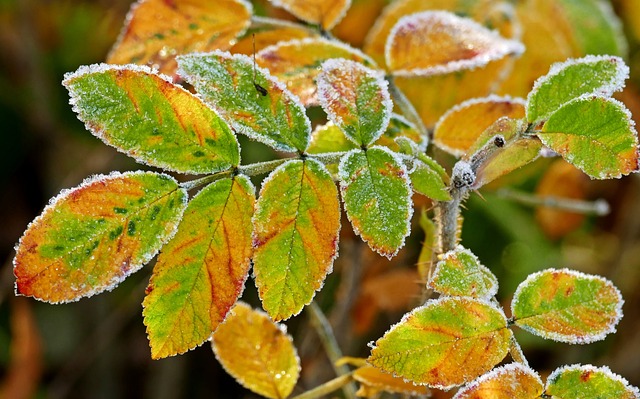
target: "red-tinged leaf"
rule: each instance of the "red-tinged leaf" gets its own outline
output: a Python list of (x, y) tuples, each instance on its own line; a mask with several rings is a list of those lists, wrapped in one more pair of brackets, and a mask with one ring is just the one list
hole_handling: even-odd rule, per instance
[(231, 179), (219, 180), (204, 188), (190, 201), (176, 235), (162, 250), (150, 281), (144, 301), (144, 319), (151, 346), (152, 358), (156, 359), (185, 352), (203, 343), (211, 335), (241, 294), (249, 270), (252, 251), (252, 219), (255, 199), (254, 189), (248, 178), (239, 175)]
[(484, 98), (479, 98), (468, 100), (452, 108), (443, 115), (437, 123), (434, 129), (433, 143), (439, 147), (454, 155), (459, 156), (468, 151), (485, 130), (501, 117), (507, 117), (515, 119), (525, 118), (525, 104), (522, 99), (506, 97), (489, 96)]
[(319, 101), (331, 121), (341, 128), (347, 137), (359, 146), (366, 146), (374, 142), (383, 134), (389, 123), (393, 107), (388, 90), (388, 84), (381, 74), (356, 62), (334, 58), (323, 63), (321, 67), (322, 71), (317, 79), (318, 95)]
[(468, 69), (474, 69), (508, 56), (518, 56), (524, 51), (524, 47), (518, 42), (506, 39), (468, 18), (462, 18), (446, 11), (427, 11), (402, 17), (391, 31), (387, 40), (385, 51), (386, 64), (395, 76), (427, 76), (445, 74)]
[(341, 58), (361, 63), (370, 67), (375, 67), (375, 63), (367, 56), (359, 50), (332, 40), (320, 38), (309, 38), (300, 40), (283, 41), (262, 50), (256, 54), (256, 62), (261, 66), (269, 70), (276, 78), (285, 83), (290, 91), (299, 97), (304, 106), (317, 105), (318, 101), (316, 94), (316, 78), (320, 72), (318, 66), (328, 59)]
[(338, 234), (340, 227), (340, 207), (336, 186), (326, 168), (314, 159), (289, 161), (277, 168), (263, 183), (253, 221), (254, 227), (253, 243), (255, 248), (253, 260), (256, 285), (264, 308), (275, 321), (286, 319), (300, 312), (312, 299), (315, 293), (322, 285), (327, 274), (331, 272), (337, 252)]
[(447, 297), (431, 301), (407, 314), (382, 337), (375, 344), (368, 360), (373, 366), (416, 383), (443, 389), (448, 389), (468, 382), (488, 371), (505, 357), (508, 352), (511, 332), (507, 327), (507, 319), (500, 309), (486, 302), (469, 298)]
[(453, 399), (538, 399), (543, 392), (543, 384), (538, 374), (533, 370), (528, 367), (518, 363), (513, 363), (497, 368), (475, 380), (457, 392)]
[(549, 375), (544, 393), (549, 396), (555, 399), (584, 399), (588, 398), (609, 399), (636, 399), (640, 398), (640, 391), (619, 375), (615, 374), (607, 367), (595, 367), (591, 365), (583, 365), (578, 364), (558, 368)]
[(374, 367), (366, 365), (355, 370), (352, 377), (361, 384), (356, 396), (373, 398), (378, 396), (381, 392), (396, 393), (410, 396), (427, 397), (431, 395), (430, 389), (424, 386), (416, 385), (401, 378), (395, 377), (389, 373), (385, 373)]
[(410, 231), (410, 221), (413, 211), (411, 199), (411, 189), (407, 171), (401, 160), (392, 152), (383, 147), (374, 146), (365, 151), (359, 149), (353, 150), (342, 158), (339, 168), (339, 176), (341, 183), (341, 191), (346, 213), (355, 231), (373, 250), (390, 259), (398, 253)]
[(158, 75), (148, 68), (131, 65), (123, 66), (112, 66), (101, 64), (81, 68), (75, 73), (66, 75), (63, 83), (69, 91), (74, 110), (89, 130), (103, 141), (141, 162), (154, 166), (178, 172), (197, 174), (218, 172), (238, 165), (240, 157), (239, 147), (235, 136), (225, 121), (193, 94), (170, 82), (166, 76)]
[(251, 3), (241, 0), (217, 0), (213, 2), (188, 0), (140, 0), (132, 5), (119, 39), (108, 56), (107, 63), (124, 64), (132, 63), (152, 66), (167, 74), (173, 74), (176, 69), (175, 56), (195, 52), (211, 51), (217, 49), (226, 50), (232, 46), (236, 37), (248, 28), (252, 12)]
[(291, 393), (298, 379), (300, 370), (300, 362), (290, 335), (286, 334), (286, 326), (274, 323), (267, 315), (262, 312), (254, 310), (244, 303), (240, 301), (230, 312), (226, 319), (213, 334), (211, 342), (215, 355), (226, 371), (236, 379), (239, 383), (252, 391), (268, 398), (277, 399), (284, 399)]
[(233, 55), (227, 52), (215, 51), (211, 53), (186, 55), (178, 58), (181, 76), (194, 86), (203, 100), (214, 109), (237, 131), (281, 151), (290, 152), (304, 152), (308, 146), (311, 129), (310, 122), (305, 113), (305, 109), (296, 96), (287, 90), (281, 82), (271, 76), (268, 70), (257, 67), (251, 58), (239, 54)]
[(17, 293), (52, 303), (68, 302), (111, 289), (150, 260), (173, 235), (186, 206), (187, 194), (170, 176), (147, 172), (129, 172), (93, 177), (74, 189), (64, 191), (50, 202), (41, 215), (33, 221), (20, 241), (14, 261)]
[(514, 295), (511, 306), (516, 325), (532, 333), (548, 339), (563, 342), (584, 344), (602, 340), (610, 333), (615, 331), (615, 327), (621, 318), (623, 301), (620, 292), (611, 282), (601, 277), (564, 269), (557, 270), (549, 269), (531, 275), (519, 285)]
[(251, 20), (251, 25), (243, 35), (237, 39), (237, 43), (228, 50), (234, 54), (244, 54), (250, 56), (270, 46), (283, 42), (308, 38), (315, 38), (320, 35), (317, 31), (309, 27), (299, 24), (283, 20), (264, 17), (253, 16)]
[(285, 9), (298, 18), (309, 23), (319, 25), (325, 30), (331, 30), (344, 16), (351, 4), (351, 0), (270, 0), (275, 5)]

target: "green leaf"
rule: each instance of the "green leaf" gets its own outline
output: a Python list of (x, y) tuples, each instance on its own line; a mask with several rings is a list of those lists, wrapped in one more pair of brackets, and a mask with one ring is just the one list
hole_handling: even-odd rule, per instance
[(243, 289), (249, 270), (252, 251), (252, 219), (255, 199), (254, 188), (247, 177), (239, 175), (231, 179), (219, 180), (204, 188), (190, 201), (176, 235), (163, 249), (155, 266), (143, 304), (143, 315), (154, 359), (170, 356), (188, 351), (206, 341), (237, 300)]
[(596, 367), (589, 365), (580, 365), (578, 364), (564, 367), (557, 369), (548, 376), (546, 387), (545, 394), (551, 396), (555, 399), (580, 399), (587, 398), (610, 399), (636, 399), (640, 397), (640, 392), (637, 388), (632, 386), (623, 378), (613, 373), (606, 367)]
[(554, 112), (568, 102), (581, 96), (588, 96), (595, 95), (609, 98), (614, 92), (621, 90), (624, 86), (624, 81), (629, 77), (629, 69), (621, 58), (613, 56), (595, 56), (591, 55), (580, 59), (573, 59), (560, 63), (552, 64), (548, 74), (539, 78), (535, 83), (527, 98), (526, 114), (528, 122), (535, 124), (549, 119)]
[(497, 293), (498, 287), (498, 282), (497, 278), (489, 269), (482, 265), (476, 256), (471, 251), (459, 245), (455, 250), (445, 253), (437, 264), (433, 274), (427, 285), (434, 290), (444, 295), (453, 296), (465, 296), (484, 299), (489, 299)]
[(101, 64), (82, 67), (74, 73), (65, 75), (63, 83), (69, 91), (74, 110), (92, 133), (103, 141), (141, 162), (154, 166), (178, 172), (195, 174), (212, 173), (238, 166), (240, 157), (238, 144), (234, 134), (224, 121), (198, 98), (182, 88), (170, 82), (166, 76), (158, 75), (148, 68), (130, 65), (120, 66)]
[(339, 168), (339, 176), (341, 183), (341, 190), (347, 216), (351, 222), (355, 232), (375, 251), (389, 258), (393, 257), (404, 244), (404, 239), (410, 232), (410, 220), (413, 211), (411, 197), (411, 190), (406, 169), (401, 161), (389, 150), (383, 147), (372, 147), (365, 151), (357, 149), (350, 152), (342, 158)]
[(286, 319), (300, 312), (312, 299), (316, 290), (320, 289), (327, 274), (331, 272), (334, 259), (337, 255), (338, 235), (340, 227), (340, 207), (336, 185), (323, 165), (312, 159), (290, 161), (275, 169), (263, 183), (253, 221), (254, 225), (253, 242), (255, 253), (253, 258), (255, 281), (264, 308), (275, 321)]
[(519, 285), (514, 295), (511, 306), (514, 319), (516, 325), (536, 335), (562, 342), (584, 344), (604, 339), (606, 335), (614, 331), (616, 325), (622, 317), (621, 313), (623, 301), (620, 293), (612, 283), (604, 278), (565, 269), (548, 269), (531, 275)]
[(69, 302), (113, 288), (128, 276), (138, 270), (155, 256), (159, 250), (173, 235), (186, 207), (187, 194), (170, 176), (148, 172), (131, 172), (123, 174), (113, 173), (108, 176), (101, 175), (86, 180), (78, 187), (64, 191), (50, 202), (41, 215), (32, 222), (20, 240), (14, 262), (17, 294), (29, 296), (52, 303)]
[(519, 363), (512, 363), (497, 368), (475, 380), (457, 392), (453, 399), (538, 399), (543, 392), (543, 385), (539, 375), (535, 371), (528, 367)]
[(343, 131), (337, 126), (333, 122), (329, 121), (326, 125), (318, 125), (314, 130), (311, 137), (311, 142), (307, 151), (308, 153), (313, 154), (337, 152), (345, 152), (358, 148), (352, 141), (348, 140)]
[(368, 359), (369, 363), (387, 372), (392, 373), (419, 384), (424, 384), (442, 389), (447, 389), (470, 381), (488, 371), (505, 357), (508, 351), (511, 332), (507, 327), (507, 320), (501, 310), (486, 302), (469, 298), (459, 298), (445, 297), (437, 300), (429, 300), (427, 304), (408, 313), (381, 338), (376, 342)]
[(429, 157), (425, 154), (420, 154), (418, 158), (414, 161), (414, 170), (411, 172), (410, 177), (414, 191), (437, 201), (446, 201), (451, 200), (447, 185), (443, 176), (447, 177), (445, 170), (434, 160)]
[(638, 146), (637, 133), (634, 128), (630, 113), (623, 104), (615, 100), (598, 97), (584, 97), (569, 102), (556, 111), (543, 126), (538, 136), (543, 143), (561, 155), (566, 160), (583, 171), (591, 177), (596, 179), (617, 178), (638, 170)]
[(341, 128), (349, 139), (359, 146), (366, 146), (372, 143), (382, 135), (388, 125), (393, 107), (388, 90), (388, 82), (384, 80), (382, 74), (366, 67), (357, 62), (341, 59), (333, 59), (324, 62), (321, 67), (322, 71), (317, 77), (317, 94), (321, 105), (331, 121)]
[(232, 55), (227, 52), (216, 51), (206, 54), (192, 54), (178, 57), (179, 73), (188, 82), (193, 85), (206, 103), (213, 108), (237, 131), (281, 151), (292, 152), (304, 152), (308, 146), (311, 129), (311, 125), (299, 100), (285, 86), (270, 75), (268, 70), (256, 67), (251, 58), (244, 55)]
[(286, 334), (286, 326), (276, 324), (264, 313), (253, 309), (243, 302), (239, 302), (231, 311), (228, 316), (212, 336), (212, 348), (216, 357), (228, 373), (232, 376), (242, 385), (250, 390), (268, 398), (277, 399), (286, 398), (291, 393), (297, 382), (300, 370), (300, 360), (297, 354), (290, 335)]

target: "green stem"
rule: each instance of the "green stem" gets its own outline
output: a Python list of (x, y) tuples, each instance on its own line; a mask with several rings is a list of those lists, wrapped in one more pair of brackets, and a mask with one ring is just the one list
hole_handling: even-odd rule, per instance
[(233, 173), (233, 170), (226, 170), (228, 171), (221, 172), (203, 177), (198, 179), (193, 180), (180, 183), (181, 187), (187, 190), (190, 190), (198, 188), (211, 183), (217, 180), (224, 178), (231, 177)]
[(353, 381), (352, 371), (351, 373), (337, 377), (313, 389), (291, 398), (289, 399), (315, 399), (331, 393), (343, 387)]
[(593, 201), (585, 201), (576, 199), (555, 197), (556, 196), (539, 196), (528, 193), (518, 191), (509, 189), (502, 189), (497, 191), (497, 195), (502, 198), (509, 199), (528, 206), (537, 207), (550, 207), (565, 211), (589, 215), (604, 216), (610, 212), (609, 204), (606, 200), (600, 199)]
[(389, 90), (394, 102), (402, 112), (407, 119), (415, 125), (421, 135), (429, 142), (429, 133), (421, 118), (413, 105), (406, 96), (395, 83), (393, 75), (388, 75), (386, 78), (389, 84)]
[[(329, 322), (322, 311), (316, 303), (313, 300), (306, 308), (310, 317), (310, 321), (321, 341), (328, 357), (334, 369), (335, 373), (339, 376), (344, 375), (348, 375), (350, 371), (346, 365), (338, 366), (336, 364), (343, 356), (336, 339), (331, 326)], [(355, 398), (355, 387), (350, 384), (345, 384), (342, 388), (346, 398)]]

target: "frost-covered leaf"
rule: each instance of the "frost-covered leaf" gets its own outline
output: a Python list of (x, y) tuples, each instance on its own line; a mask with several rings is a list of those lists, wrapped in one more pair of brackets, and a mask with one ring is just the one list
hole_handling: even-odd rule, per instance
[(212, 348), (218, 360), (227, 372), (237, 380), (240, 384), (254, 392), (266, 397), (274, 399), (282, 399), (288, 397), (298, 380), (300, 369), (300, 361), (293, 343), (291, 336), (286, 333), (286, 326), (274, 323), (265, 313), (253, 309), (243, 302), (238, 302), (212, 336)]
[(272, 46), (265, 48), (256, 54), (256, 62), (261, 66), (267, 69), (277, 78), (286, 84), (288, 89), (300, 98), (301, 102), (306, 106), (317, 105), (318, 101), (316, 94), (316, 78), (320, 72), (320, 65), (328, 59), (341, 58), (357, 62), (370, 67), (375, 67), (375, 63), (366, 55), (359, 50), (336, 41), (322, 38), (308, 38), (303, 40), (280, 41)]
[[(242, 36), (239, 37), (235, 45), (229, 51), (234, 54), (243, 54), (253, 56), (254, 50), (258, 52), (270, 46), (283, 42), (308, 38), (318, 37), (319, 33), (315, 29), (299, 24), (279, 19), (265, 17), (253, 16), (251, 20), (251, 25)], [(267, 67), (273, 74), (274, 72), (271, 68)], [(258, 59), (255, 60), (259, 63)]]
[(175, 55), (201, 51), (209, 51), (217, 49), (226, 50), (232, 46), (236, 37), (242, 33), (249, 26), (252, 13), (252, 6), (248, 1), (238, 0), (218, 0), (214, 2), (183, 0), (140, 0), (133, 4), (119, 38), (108, 57), (107, 62), (113, 64), (145, 64), (161, 70), (162, 72), (172, 74), (176, 70)]
[(406, 169), (401, 160), (396, 157), (392, 152), (383, 147), (372, 147), (365, 151), (357, 149), (352, 151), (342, 158), (339, 168), (339, 176), (341, 183), (341, 191), (346, 213), (355, 231), (375, 251), (389, 258), (393, 257), (404, 244), (405, 237), (410, 233), (410, 219), (413, 211), (411, 199), (411, 190)]
[(610, 368), (604, 367), (596, 367), (589, 365), (577, 365), (566, 366), (557, 369), (548, 376), (545, 393), (556, 399), (582, 399), (587, 398), (610, 399), (636, 399), (640, 398), (640, 392), (636, 387), (632, 386), (623, 378), (611, 372)]
[(451, 296), (465, 296), (484, 299), (489, 299), (495, 295), (498, 289), (498, 282), (497, 278), (489, 269), (482, 265), (476, 256), (471, 251), (459, 245), (456, 249), (445, 253), (437, 264), (432, 276), (427, 285), (441, 294)]
[(375, 343), (368, 361), (374, 366), (416, 383), (446, 389), (469, 382), (489, 370), (507, 355), (511, 333), (507, 326), (507, 320), (501, 310), (486, 302), (469, 298), (460, 298), (447, 297), (433, 300), (407, 314)]
[(125, 174), (115, 173), (108, 176), (101, 175), (86, 180), (78, 187), (64, 191), (50, 202), (41, 215), (32, 222), (20, 240), (14, 261), (16, 281), (16, 293), (53, 303), (68, 302), (111, 289), (150, 260), (174, 234), (186, 206), (187, 194), (170, 176), (148, 172), (130, 172)]
[(240, 156), (238, 144), (234, 134), (224, 121), (198, 98), (179, 86), (169, 82), (167, 77), (158, 75), (146, 67), (129, 66), (113, 66), (102, 64), (80, 68), (76, 73), (66, 75), (63, 83), (69, 91), (74, 110), (92, 133), (105, 142), (141, 162), (174, 171), (193, 174), (212, 173), (238, 166)]
[(244, 55), (234, 55), (224, 52), (215, 51), (207, 54), (194, 54), (178, 57), (179, 72), (189, 83), (193, 85), (206, 103), (213, 108), (237, 131), (282, 151), (291, 152), (303, 152), (308, 146), (311, 127), (304, 108), (297, 98), (286, 89), (284, 85), (271, 76), (267, 70), (256, 67), (251, 58)]
[(508, 117), (514, 119), (524, 118), (525, 112), (525, 103), (522, 99), (507, 97), (492, 96), (468, 100), (452, 108), (442, 116), (435, 126), (433, 136), (433, 143), (442, 149), (458, 157), (468, 151), (486, 129), (501, 117)]
[(372, 143), (380, 137), (388, 126), (393, 106), (388, 90), (388, 83), (379, 72), (370, 69), (357, 62), (341, 59), (333, 59), (324, 62), (321, 67), (322, 71), (317, 78), (317, 87), (319, 101), (331, 121), (341, 128), (349, 139), (359, 146), (366, 146)]
[(411, 183), (415, 192), (426, 196), (434, 200), (441, 201), (452, 200), (448, 190), (446, 171), (437, 162), (429, 157), (425, 154), (421, 154), (414, 162), (414, 168), (410, 174)]
[(255, 250), (253, 259), (255, 280), (264, 308), (275, 321), (286, 319), (300, 312), (312, 299), (316, 290), (320, 289), (327, 274), (331, 272), (334, 259), (337, 255), (338, 235), (340, 227), (340, 208), (337, 189), (331, 176), (323, 165), (313, 159), (289, 161), (277, 168), (263, 183), (253, 221), (254, 225), (253, 242)]
[(622, 89), (625, 81), (629, 75), (629, 68), (621, 58), (613, 56), (595, 56), (591, 55), (583, 58), (570, 60), (552, 65), (547, 75), (541, 77), (537, 80), (528, 96), (526, 112), (528, 121), (535, 124), (549, 119), (554, 112), (569, 101), (584, 95), (595, 95), (609, 98), (613, 93)]
[(538, 374), (530, 368), (519, 363), (512, 363), (507, 365), (497, 368), (475, 380), (457, 392), (453, 399), (537, 399), (543, 392), (543, 384)]
[(390, 32), (385, 49), (386, 64), (395, 76), (425, 76), (445, 74), (463, 70), (482, 67), (493, 61), (509, 56), (520, 55), (525, 49), (519, 42), (503, 38), (499, 34), (484, 27), (471, 19), (459, 17), (452, 13), (444, 11), (426, 11), (401, 18)]
[(249, 270), (252, 251), (252, 227), (251, 218), (254, 210), (255, 190), (248, 178), (239, 175), (231, 179), (219, 180), (204, 188), (190, 201), (176, 235), (163, 249), (155, 266), (143, 304), (143, 313), (153, 358), (161, 358), (185, 352), (201, 344), (207, 340), (237, 300), (243, 289)]
[(638, 137), (630, 114), (623, 104), (615, 100), (601, 97), (582, 97), (567, 103), (551, 115), (538, 134), (541, 141), (550, 148), (561, 155), (566, 160), (583, 171), (591, 177), (598, 179), (617, 178), (635, 171), (639, 170)]
[(399, 152), (399, 147), (395, 140), (398, 138), (407, 138), (416, 144), (418, 149), (424, 151), (426, 148), (427, 141), (420, 133), (414, 124), (408, 121), (403, 117), (397, 114), (392, 113), (387, 127), (384, 133), (374, 144), (387, 147), (394, 151)]
[[(540, 151), (543, 147), (541, 142), (536, 138), (521, 135), (527, 128), (526, 120), (522, 119), (513, 119), (505, 117), (499, 119), (482, 133), (476, 141), (468, 150), (463, 158), (469, 160), (478, 154), (483, 147), (487, 145), (493, 146), (492, 152), (487, 156), (476, 171), (476, 178), (473, 188), (477, 189), (490, 182), (533, 161), (538, 158)], [(502, 143), (500, 148), (495, 144), (497, 140)], [(501, 135), (501, 139), (495, 135)], [(489, 143), (493, 138), (493, 144)]]
[(424, 386), (416, 385), (399, 377), (396, 377), (388, 373), (383, 372), (376, 368), (369, 365), (366, 365), (355, 370), (353, 374), (353, 378), (360, 383), (360, 387), (356, 396), (363, 397), (374, 397), (382, 392), (395, 393), (412, 396), (419, 396), (428, 397), (431, 393), (430, 389)]
[(562, 342), (585, 344), (604, 339), (608, 333), (615, 332), (615, 326), (620, 320), (623, 301), (620, 293), (611, 282), (601, 277), (564, 269), (548, 269), (531, 275), (519, 285), (514, 295), (511, 306), (514, 319), (516, 325), (536, 335)]
[(275, 5), (285, 9), (298, 18), (309, 23), (318, 25), (325, 30), (331, 30), (345, 15), (351, 4), (351, 0), (333, 0), (329, 1), (325, 0), (270, 0)]

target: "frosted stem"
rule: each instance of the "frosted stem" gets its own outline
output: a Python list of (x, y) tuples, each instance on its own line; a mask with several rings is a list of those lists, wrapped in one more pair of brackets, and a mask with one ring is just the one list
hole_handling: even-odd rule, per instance
[(313, 399), (320, 398), (337, 390), (343, 387), (348, 384), (353, 380), (352, 373), (348, 373), (350, 374), (343, 375), (329, 381), (313, 389), (291, 398), (292, 399)]
[(599, 199), (595, 201), (586, 201), (568, 198), (563, 198), (551, 196), (539, 196), (528, 193), (507, 189), (502, 189), (496, 192), (499, 197), (512, 200), (522, 204), (534, 207), (541, 207), (539, 206), (554, 208), (565, 211), (589, 215), (604, 216), (610, 212), (610, 207), (607, 201), (603, 199)]

